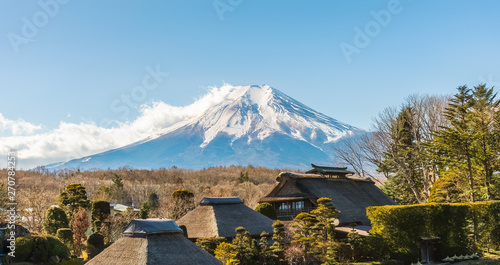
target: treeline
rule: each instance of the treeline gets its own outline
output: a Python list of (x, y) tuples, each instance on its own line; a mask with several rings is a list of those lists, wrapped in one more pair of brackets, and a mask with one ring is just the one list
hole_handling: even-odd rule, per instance
[[(40, 168), (36, 171), (17, 171), (16, 195), (18, 220), (16, 224), (27, 229), (16, 238), (16, 251), (20, 254), (12, 261), (21, 262), (46, 262), (51, 264), (60, 262), (75, 262), (71, 257), (90, 259), (122, 236), (122, 232), (132, 219), (165, 218), (178, 219), (197, 206), (202, 197), (219, 196), (239, 196), (252, 208), (257, 204), (257, 200), (265, 195), (274, 184), (280, 171), (252, 166), (245, 167), (233, 166), (210, 168), (196, 171), (175, 168), (154, 170), (137, 170), (129, 169), (90, 171), (68, 170), (49, 172)], [(7, 201), (7, 191), (4, 184), (0, 183), (0, 208), (4, 208)], [(127, 205), (126, 210), (110, 211), (110, 203)], [(0, 222), (5, 223), (8, 217), (5, 211), (0, 211)]]
[[(74, 170), (63, 170), (52, 173), (40, 167), (37, 171), (17, 171), (16, 197), (19, 215), (24, 217), (20, 223), (31, 232), (42, 233), (45, 214), (51, 205), (59, 205), (59, 193), (72, 183), (80, 183), (85, 187), (88, 198), (92, 201), (106, 201), (140, 208), (143, 202), (149, 200), (150, 194), (157, 194), (159, 202), (159, 207), (151, 212), (151, 216), (167, 216), (171, 202), (171, 195), (175, 190), (184, 189), (191, 191), (194, 195), (193, 200), (196, 205), (203, 197), (232, 196), (238, 196), (244, 200), (246, 205), (252, 208), (257, 206), (257, 201), (267, 193), (275, 183), (280, 170), (249, 166), (232, 166), (228, 167), (215, 167), (199, 170), (191, 170), (175, 168), (152, 170), (138, 170), (127, 168), (115, 170), (84, 171)], [(7, 193), (5, 179), (0, 180), (0, 204), (6, 204)], [(6, 175), (6, 170), (0, 170), (0, 174)]]
[(443, 96), (415, 95), (408, 97), (400, 108), (387, 108), (373, 121), (373, 132), (364, 136), (344, 143), (336, 148), (338, 157), (353, 167), (359, 175), (369, 175), (366, 165), (370, 163), (377, 167), (377, 171), (387, 178), (383, 190), (400, 204), (407, 204), (433, 202), (470, 202), (500, 199), (500, 175), (496, 174), (500, 169), (500, 120), (499, 101), (493, 88), (481, 84), (471, 89), (466, 86), (458, 87), (455, 95), (449, 97)]

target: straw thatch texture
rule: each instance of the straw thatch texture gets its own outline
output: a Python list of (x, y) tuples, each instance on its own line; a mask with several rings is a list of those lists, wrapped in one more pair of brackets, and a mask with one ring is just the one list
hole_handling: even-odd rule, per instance
[(189, 212), (184, 216), (176, 221), (181, 225), (186, 226), (187, 230), (188, 238), (193, 239), (200, 238), (215, 237), (219, 236), (217, 223), (215, 218), (215, 214), (212, 206), (198, 206), (198, 207)]
[[(150, 224), (147, 220), (134, 220), (125, 231), (129, 231), (121, 238), (87, 263), (87, 265), (99, 265), (103, 264), (110, 265), (124, 265), (128, 264), (141, 265), (158, 265), (162, 264), (169, 265), (190, 265), (194, 264), (207, 265), (223, 264), (214, 257), (200, 248), (183, 236), (182, 229), (179, 233), (180, 228), (171, 220), (151, 220)], [(158, 230), (153, 229), (155, 226)]]
[(233, 199), (227, 203), (223, 203), (224, 200), (218, 200), (215, 202), (202, 205), (196, 208), (177, 221), (178, 225), (185, 225), (190, 239), (213, 237), (223, 237), (230, 238), (236, 235), (235, 229), (242, 225), (251, 235), (256, 236), (260, 235), (265, 230), (268, 234), (273, 232), (272, 224), (273, 220), (253, 210), (242, 203), (235, 203)]

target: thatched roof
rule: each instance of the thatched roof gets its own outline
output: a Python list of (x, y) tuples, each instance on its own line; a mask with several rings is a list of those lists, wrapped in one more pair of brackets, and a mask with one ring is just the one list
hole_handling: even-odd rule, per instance
[(243, 200), (241, 198), (237, 197), (205, 197), (200, 201), (200, 205), (206, 205), (225, 204), (239, 204), (243, 203)]
[(133, 219), (122, 234), (127, 235), (145, 235), (166, 233), (170, 233), (183, 232), (183, 231), (175, 222), (170, 219)]
[(343, 176), (350, 174), (354, 174), (354, 172), (347, 170), (347, 167), (336, 167), (320, 166), (313, 164), (310, 165), (314, 168), (310, 170), (305, 173), (312, 174), (330, 175)]
[[(279, 182), (268, 195), (261, 199), (259, 202), (278, 202), (300, 200), (310, 200), (315, 206), (317, 198), (326, 197), (332, 199), (332, 202), (336, 209), (340, 211), (339, 221), (342, 225), (354, 222), (358, 222), (364, 225), (370, 225), (370, 221), (366, 215), (366, 208), (372, 206), (395, 205), (394, 201), (374, 185), (372, 181), (367, 180), (343, 178), (326, 178), (318, 176), (307, 176), (291, 173), (281, 173), (277, 180)], [(292, 189), (288, 187), (293, 187), (293, 192), (288, 192)]]
[(199, 264), (204, 265), (223, 264), (210, 254), (206, 252), (184, 237), (182, 230), (173, 220), (167, 219), (149, 219), (143, 220), (137, 219), (132, 221), (126, 229), (122, 237), (95, 257), (85, 264), (88, 265), (120, 265), (131, 264), (138, 265), (175, 264), (184, 265)]
[(273, 220), (257, 212), (243, 204), (243, 201), (237, 197), (224, 198), (203, 198), (199, 206), (177, 221), (178, 225), (186, 225), (188, 236), (191, 239), (213, 237), (224, 237), (228, 238), (236, 236), (235, 229), (240, 226), (244, 227), (251, 235), (256, 236), (260, 235), (264, 231), (268, 233), (273, 233), (272, 224)]

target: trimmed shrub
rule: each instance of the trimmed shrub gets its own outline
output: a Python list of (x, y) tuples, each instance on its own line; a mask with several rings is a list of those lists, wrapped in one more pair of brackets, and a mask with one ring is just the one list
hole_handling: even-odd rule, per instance
[(34, 235), (32, 236), (33, 240), (33, 244), (32, 251), (30, 256), (29, 261), (33, 262), (48, 261), (48, 260), (50, 256), (51, 249), (48, 241), (46, 237), (42, 236)]
[(268, 217), (273, 220), (276, 220), (277, 218), (276, 213), (274, 208), (271, 204), (267, 203), (262, 203), (258, 205), (255, 210), (256, 211)]
[(90, 259), (94, 257), (100, 253), (105, 247), (104, 242), (104, 238), (101, 234), (97, 233), (95, 233), (89, 236), (87, 243), (87, 249), (88, 255)]
[(490, 249), (490, 248), (497, 249), (500, 245), (500, 202), (495, 201), (493, 202), (479, 202), (472, 205), (473, 214), (474, 230), (478, 245), (483, 248)]
[(66, 214), (64, 210), (58, 207), (50, 207), (46, 212), (45, 220), (43, 226), (44, 231), (48, 234), (51, 235), (56, 235), (58, 229), (63, 228), (68, 228), (69, 226), (69, 222)]
[[(500, 231), (500, 202), (480, 202), (476, 203), (431, 204), (399, 206), (384, 206), (367, 208), (367, 214), (372, 223), (371, 234), (381, 237), (389, 250), (388, 254), (391, 258), (411, 262), (419, 259), (421, 237), (440, 237), (438, 248), (437, 259), (441, 259), (448, 256), (469, 254), (477, 250), (476, 244), (485, 244), (489, 246), (496, 247), (495, 243), (499, 235), (493, 231)], [(476, 241), (469, 239), (474, 233)]]
[(73, 231), (69, 228), (61, 228), (57, 230), (57, 234), (56, 235), (59, 240), (69, 248), (67, 249), (72, 249), (73, 245)]
[(15, 238), (17, 239), (15, 241), (16, 249), (14, 261), (22, 262), (23, 261), (27, 261), (30, 257), (32, 250), (33, 246), (33, 242), (32, 237), (28, 235), (29, 236)]
[(100, 231), (101, 226), (102, 222), (106, 220), (109, 217), (110, 213), (110, 203), (106, 201), (94, 201), (90, 204), (92, 204), (91, 211), (91, 219), (92, 223), (94, 226), (94, 232), (99, 233)]
[(55, 255), (59, 257), (59, 259), (63, 260), (64, 259), (68, 259), (70, 256), (70, 252), (68, 247), (62, 242), (56, 238), (55, 237), (47, 236), (46, 238), (49, 245), (50, 251), (49, 255), (51, 256)]
[(194, 208), (194, 195), (191, 191), (184, 189), (180, 189), (175, 191), (171, 193), (171, 202), (168, 210), (170, 215), (168, 217), (172, 219), (177, 220), (183, 216), (188, 212)]
[(180, 189), (178, 190), (174, 190), (176, 191), (172, 192), (171, 197), (174, 199), (183, 199), (193, 198), (194, 196), (194, 195), (191, 191), (184, 189)]
[[(69, 258), (70, 253), (68, 248), (60, 241), (56, 238), (48, 236), (48, 237), (37, 235), (30, 235), (25, 237), (20, 237), (16, 239), (16, 257), (12, 260), (15, 262), (22, 262), (26, 261), (44, 264), (49, 264), (53, 263), (53, 260), (60, 260)], [(55, 255), (60, 259), (53, 259)]]

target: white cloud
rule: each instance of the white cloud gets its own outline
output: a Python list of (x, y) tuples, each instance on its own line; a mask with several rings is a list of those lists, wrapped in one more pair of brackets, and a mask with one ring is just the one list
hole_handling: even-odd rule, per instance
[[(173, 106), (160, 101), (154, 102), (150, 105), (141, 105), (139, 117), (134, 121), (123, 123), (111, 128), (100, 127), (98, 122), (73, 123), (61, 122), (57, 128), (49, 131), (33, 134), (43, 127), (31, 124), (21, 119), (14, 121), (7, 120), (0, 113), (0, 129), (11, 131), (13, 135), (0, 138), (0, 154), (5, 154), (11, 150), (19, 150), (19, 164), (21, 168), (27, 169), (46, 164), (65, 161), (97, 153), (129, 144), (165, 130), (174, 124), (194, 118), (200, 115), (209, 108), (226, 100), (232, 100), (228, 97), (235, 87), (226, 84), (219, 88), (212, 88), (203, 96), (197, 99), (192, 104), (185, 106)], [(30, 135), (20, 135), (21, 131)]]
[(42, 129), (42, 125), (35, 125), (25, 121), (22, 119), (18, 119), (17, 121), (6, 119), (0, 112), (0, 132), (5, 132), (5, 131), (9, 132), (13, 135), (27, 134), (31, 134), (38, 130)]

